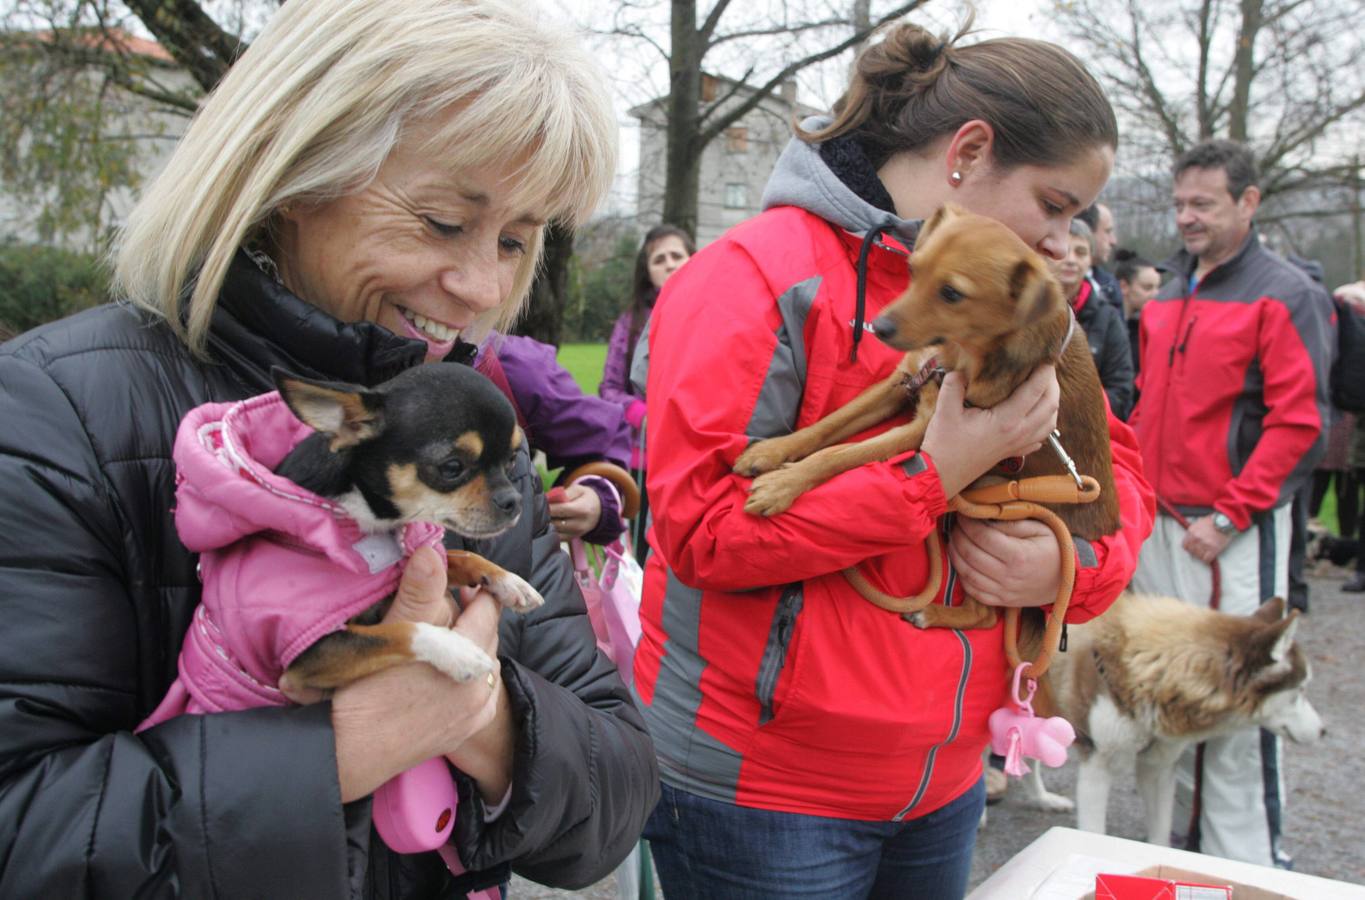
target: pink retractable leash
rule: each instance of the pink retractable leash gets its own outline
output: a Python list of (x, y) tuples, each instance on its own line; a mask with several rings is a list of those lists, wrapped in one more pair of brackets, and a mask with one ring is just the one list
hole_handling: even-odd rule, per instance
[[(467, 872), (450, 840), (458, 808), (458, 794), (447, 761), (435, 757), (417, 765), (380, 786), (373, 795), (372, 814), (374, 825), (383, 840), (394, 851), (404, 854), (437, 851), (453, 875)], [(487, 888), (468, 893), (469, 900), (502, 900), (498, 888)]]

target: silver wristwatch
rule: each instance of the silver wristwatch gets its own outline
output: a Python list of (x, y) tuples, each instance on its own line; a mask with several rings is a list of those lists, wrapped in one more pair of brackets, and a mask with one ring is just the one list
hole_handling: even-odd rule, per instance
[(1212, 523), (1214, 528), (1223, 535), (1234, 535), (1240, 531), (1235, 524), (1228, 516), (1221, 512), (1215, 510), (1212, 515)]

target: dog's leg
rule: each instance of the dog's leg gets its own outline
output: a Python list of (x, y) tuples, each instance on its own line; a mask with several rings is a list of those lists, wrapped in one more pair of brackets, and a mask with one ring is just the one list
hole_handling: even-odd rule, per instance
[(813, 424), (791, 434), (759, 441), (748, 447), (732, 467), (736, 473), (750, 477), (775, 470), (785, 463), (803, 459), (816, 451), (846, 439), (886, 419), (907, 405), (910, 399), (902, 386), (903, 373), (899, 369), (893, 375), (865, 391), (849, 403)]
[(452, 550), (447, 552), (449, 582), (452, 587), (461, 586), (481, 587), (487, 590), (505, 607), (523, 614), (544, 604), (542, 596), (525, 580), (482, 557), (469, 551)]
[(1106, 834), (1107, 803), (1113, 776), (1112, 767), (1116, 761), (1112, 755), (1103, 753), (1097, 750), (1081, 760), (1077, 774), (1076, 797), (1077, 826), (1079, 830), (1102, 834)]
[(486, 653), (467, 638), (453, 630), (428, 624), (399, 621), (370, 625), (348, 625), (345, 630), (326, 635), (296, 658), (280, 679), (279, 688), (290, 699), (301, 703), (314, 702), (339, 687), (392, 666), (413, 661), (425, 661), (456, 680), (466, 681), (494, 670), (495, 663)]
[(1042, 762), (1035, 761), (1030, 764), (1030, 772), (1020, 779), (1020, 786), (1023, 791), (1021, 801), (1025, 806), (1051, 812), (1071, 812), (1074, 808), (1074, 804), (1070, 799), (1047, 790), (1041, 776)]
[(1137, 756), (1136, 775), (1138, 791), (1143, 803), (1147, 821), (1148, 842), (1160, 846), (1169, 846), (1172, 827), (1176, 773), (1176, 767), (1184, 747), (1184, 743), (1165, 741), (1158, 738), (1147, 748)]
[(995, 608), (968, 597), (962, 604), (953, 607), (933, 604), (905, 618), (918, 628), (951, 628), (963, 630), (994, 627), (998, 619), (998, 614)]
[(771, 517), (785, 511), (801, 494), (839, 474), (867, 463), (884, 460), (904, 451), (917, 448), (922, 440), (928, 421), (928, 416), (917, 416), (912, 422), (894, 428), (859, 443), (843, 444), (823, 449), (800, 461), (760, 476), (753, 481), (745, 508), (746, 513)]

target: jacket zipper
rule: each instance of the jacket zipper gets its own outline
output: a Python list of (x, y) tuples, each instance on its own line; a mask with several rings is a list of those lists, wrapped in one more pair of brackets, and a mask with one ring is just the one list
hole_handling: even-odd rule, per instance
[(759, 726), (764, 725), (773, 718), (773, 700), (777, 682), (785, 665), (786, 656), (794, 629), (795, 622), (802, 605), (803, 594), (800, 584), (792, 584), (784, 588), (776, 607), (769, 636), (761, 659), (756, 681), (756, 694), (760, 704)]
[[(1197, 290), (1197, 285), (1192, 284), (1187, 287), (1188, 294), (1183, 298), (1181, 312), (1168, 354), (1168, 369), (1166, 388), (1168, 392), (1174, 390), (1175, 370), (1175, 357), (1178, 348), (1184, 345), (1180, 338), (1182, 326), (1185, 326), (1185, 340), (1187, 341), (1197, 315), (1193, 316), (1186, 326), (1186, 319)], [(1159, 429), (1154, 443), (1157, 448), (1163, 448), (1165, 444), (1165, 437), (1170, 428), (1170, 419), (1177, 412), (1175, 403), (1168, 402), (1162, 404), (1162, 408), (1158, 417)], [(1153, 472), (1148, 475), (1152, 485), (1160, 496), (1163, 488), (1161, 472)]]

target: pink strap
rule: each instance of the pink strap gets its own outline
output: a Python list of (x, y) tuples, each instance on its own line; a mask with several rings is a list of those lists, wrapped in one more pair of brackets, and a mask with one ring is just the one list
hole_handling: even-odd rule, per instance
[[(451, 873), (457, 876), (463, 874), (467, 871), (461, 862), (453, 844), (447, 843), (440, 846), (437, 851), (446, 864)], [(467, 897), (471, 900), (501, 900), (501, 892), (494, 887), (468, 892)]]

